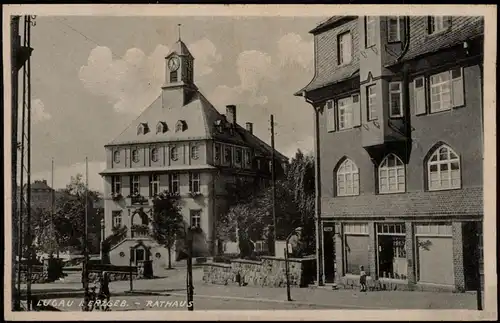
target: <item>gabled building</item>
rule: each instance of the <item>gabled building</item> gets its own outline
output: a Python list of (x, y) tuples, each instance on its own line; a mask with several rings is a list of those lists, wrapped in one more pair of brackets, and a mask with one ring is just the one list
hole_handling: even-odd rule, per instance
[(294, 95), (302, 96), (314, 107), (316, 134), (316, 157), (319, 164), (317, 208), (319, 241), (318, 252), (318, 283), (357, 284), (362, 264), (370, 279), (390, 288), (464, 290), (477, 288), (482, 264), (483, 174), (483, 120), (482, 85), (484, 24), (482, 17), (413, 16), (409, 17), (359, 16), (331, 17), (313, 29), (315, 48), (315, 75), (307, 86)]
[[(105, 146), (106, 156), (106, 169), (101, 172), (105, 183), (105, 236), (111, 235), (115, 227), (126, 226), (128, 231), (125, 239), (110, 248), (110, 261), (114, 264), (128, 264), (130, 255), (135, 263), (150, 257), (155, 266), (164, 266), (168, 263), (167, 250), (155, 243), (149, 234), (152, 201), (155, 195), (165, 191), (178, 195), (181, 200), (182, 213), (186, 223), (202, 229), (211, 254), (216, 254), (222, 247), (217, 242), (217, 218), (228, 209), (227, 183), (233, 183), (237, 181), (257, 183), (265, 187), (271, 179), (270, 165), (272, 153), (271, 147), (254, 135), (252, 123), (247, 122), (244, 128), (237, 121), (237, 109), (235, 105), (227, 105), (225, 115), (219, 113), (216, 109), (198, 89), (194, 81), (194, 58), (180, 38), (165, 59), (165, 82), (158, 97), (115, 139)], [(282, 165), (288, 161), (286, 157), (275, 150), (275, 156), (277, 175), (283, 171)]]

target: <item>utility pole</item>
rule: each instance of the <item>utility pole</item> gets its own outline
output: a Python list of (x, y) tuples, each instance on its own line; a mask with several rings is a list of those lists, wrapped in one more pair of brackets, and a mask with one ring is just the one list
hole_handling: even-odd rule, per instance
[(192, 254), (193, 246), (193, 232), (192, 227), (189, 227), (186, 232), (187, 252), (187, 281), (186, 279), (187, 287), (187, 301), (188, 311), (194, 311), (193, 293), (194, 294), (193, 282), (192, 271)]
[(272, 253), (274, 257), (276, 254), (276, 200), (275, 202), (276, 195), (276, 191), (275, 156), (275, 142), (274, 138), (275, 134), (274, 129), (274, 117), (271, 113), (270, 119), (271, 133), (271, 146), (272, 150), (271, 155), (271, 169), (272, 191), (272, 205), (273, 227), (273, 238)]
[(85, 198), (84, 202), (85, 206), (84, 223), (84, 240), (83, 238), (84, 244), (84, 259), (82, 271), (83, 271), (83, 276), (84, 298), (84, 311), (89, 311), (89, 299), (90, 295), (89, 295), (88, 272), (88, 216), (88, 159), (86, 156), (85, 161), (86, 170), (85, 175)]
[(53, 237), (52, 236), (56, 250), (56, 258), (59, 259), (59, 250), (57, 234), (55, 230), (54, 222), (55, 210), (55, 198), (54, 177), (54, 158), (52, 158), (51, 181), (52, 192), (51, 203), (51, 229)]
[[(17, 223), (18, 229), (12, 237), (12, 246), (13, 250), (12, 255), (12, 290), (13, 310), (20, 310), (21, 292), (20, 286), (21, 268), (22, 241), (21, 240), (22, 226), (21, 215), (17, 212), (18, 194), (17, 177), (18, 123), (18, 74), (19, 70), (17, 60), (20, 47), (19, 22), (20, 16), (12, 16), (11, 21), (11, 98), (12, 102), (11, 121), (12, 136), (11, 147), (11, 172), (12, 176), (11, 180), (12, 192), (12, 224)], [(18, 280), (16, 285), (16, 269), (17, 271)]]

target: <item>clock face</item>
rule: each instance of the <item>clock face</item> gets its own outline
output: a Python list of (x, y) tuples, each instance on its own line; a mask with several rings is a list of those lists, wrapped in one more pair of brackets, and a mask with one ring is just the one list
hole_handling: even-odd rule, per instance
[(171, 57), (168, 62), (168, 66), (171, 71), (175, 71), (179, 68), (180, 64), (180, 62), (178, 57)]

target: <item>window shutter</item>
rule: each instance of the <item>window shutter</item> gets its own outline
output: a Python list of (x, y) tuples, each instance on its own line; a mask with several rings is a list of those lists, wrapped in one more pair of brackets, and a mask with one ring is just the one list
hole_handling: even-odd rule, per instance
[(189, 192), (193, 192), (193, 174), (191, 173), (189, 173)]
[(335, 111), (334, 107), (333, 100), (329, 100), (326, 104), (326, 109), (327, 127), (327, 131), (331, 132), (336, 130), (335, 117)]
[(356, 95), (352, 95), (352, 99), (353, 119), (353, 126), (356, 127), (361, 126), (361, 110), (360, 99), (359, 94), (354, 94)]
[(423, 77), (419, 77), (414, 80), (414, 102), (415, 115), (421, 115), (426, 113), (426, 85), (425, 78)]
[(464, 105), (464, 88), (463, 81), (462, 70), (463, 69), (459, 68), (451, 71), (451, 79), (452, 85), (451, 83), (452, 99), (452, 106), (455, 107), (459, 107)]
[(431, 34), (432, 30), (431, 29), (432, 17), (429, 16), (425, 18), (426, 34)]

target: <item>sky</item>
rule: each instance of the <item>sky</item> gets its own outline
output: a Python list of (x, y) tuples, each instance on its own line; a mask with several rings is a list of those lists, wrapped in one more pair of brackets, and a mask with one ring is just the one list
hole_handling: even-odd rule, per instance
[(103, 183), (99, 174), (105, 167), (105, 154), (104, 145), (111, 141), (159, 95), (164, 78), (164, 58), (178, 37), (178, 24), (181, 24), (181, 36), (195, 58), (195, 82), (201, 91), (222, 114), (227, 104), (236, 104), (239, 123), (254, 122), (254, 133), (266, 142), (270, 142), (270, 114), (275, 117), (276, 149), (290, 157), (298, 150), (311, 151), (313, 144), (313, 109), (300, 97), (296, 97), (292, 94), (305, 86), (313, 78), (313, 36), (308, 32), (327, 17), (140, 17), (38, 16), (31, 30), (31, 44), (34, 49), (31, 62), (32, 86), (32, 179), (47, 179), (51, 184), (51, 162), (54, 158), (54, 187), (63, 188), (70, 180), (71, 176), (85, 172), (85, 157), (89, 160), (89, 187), (102, 191)]

